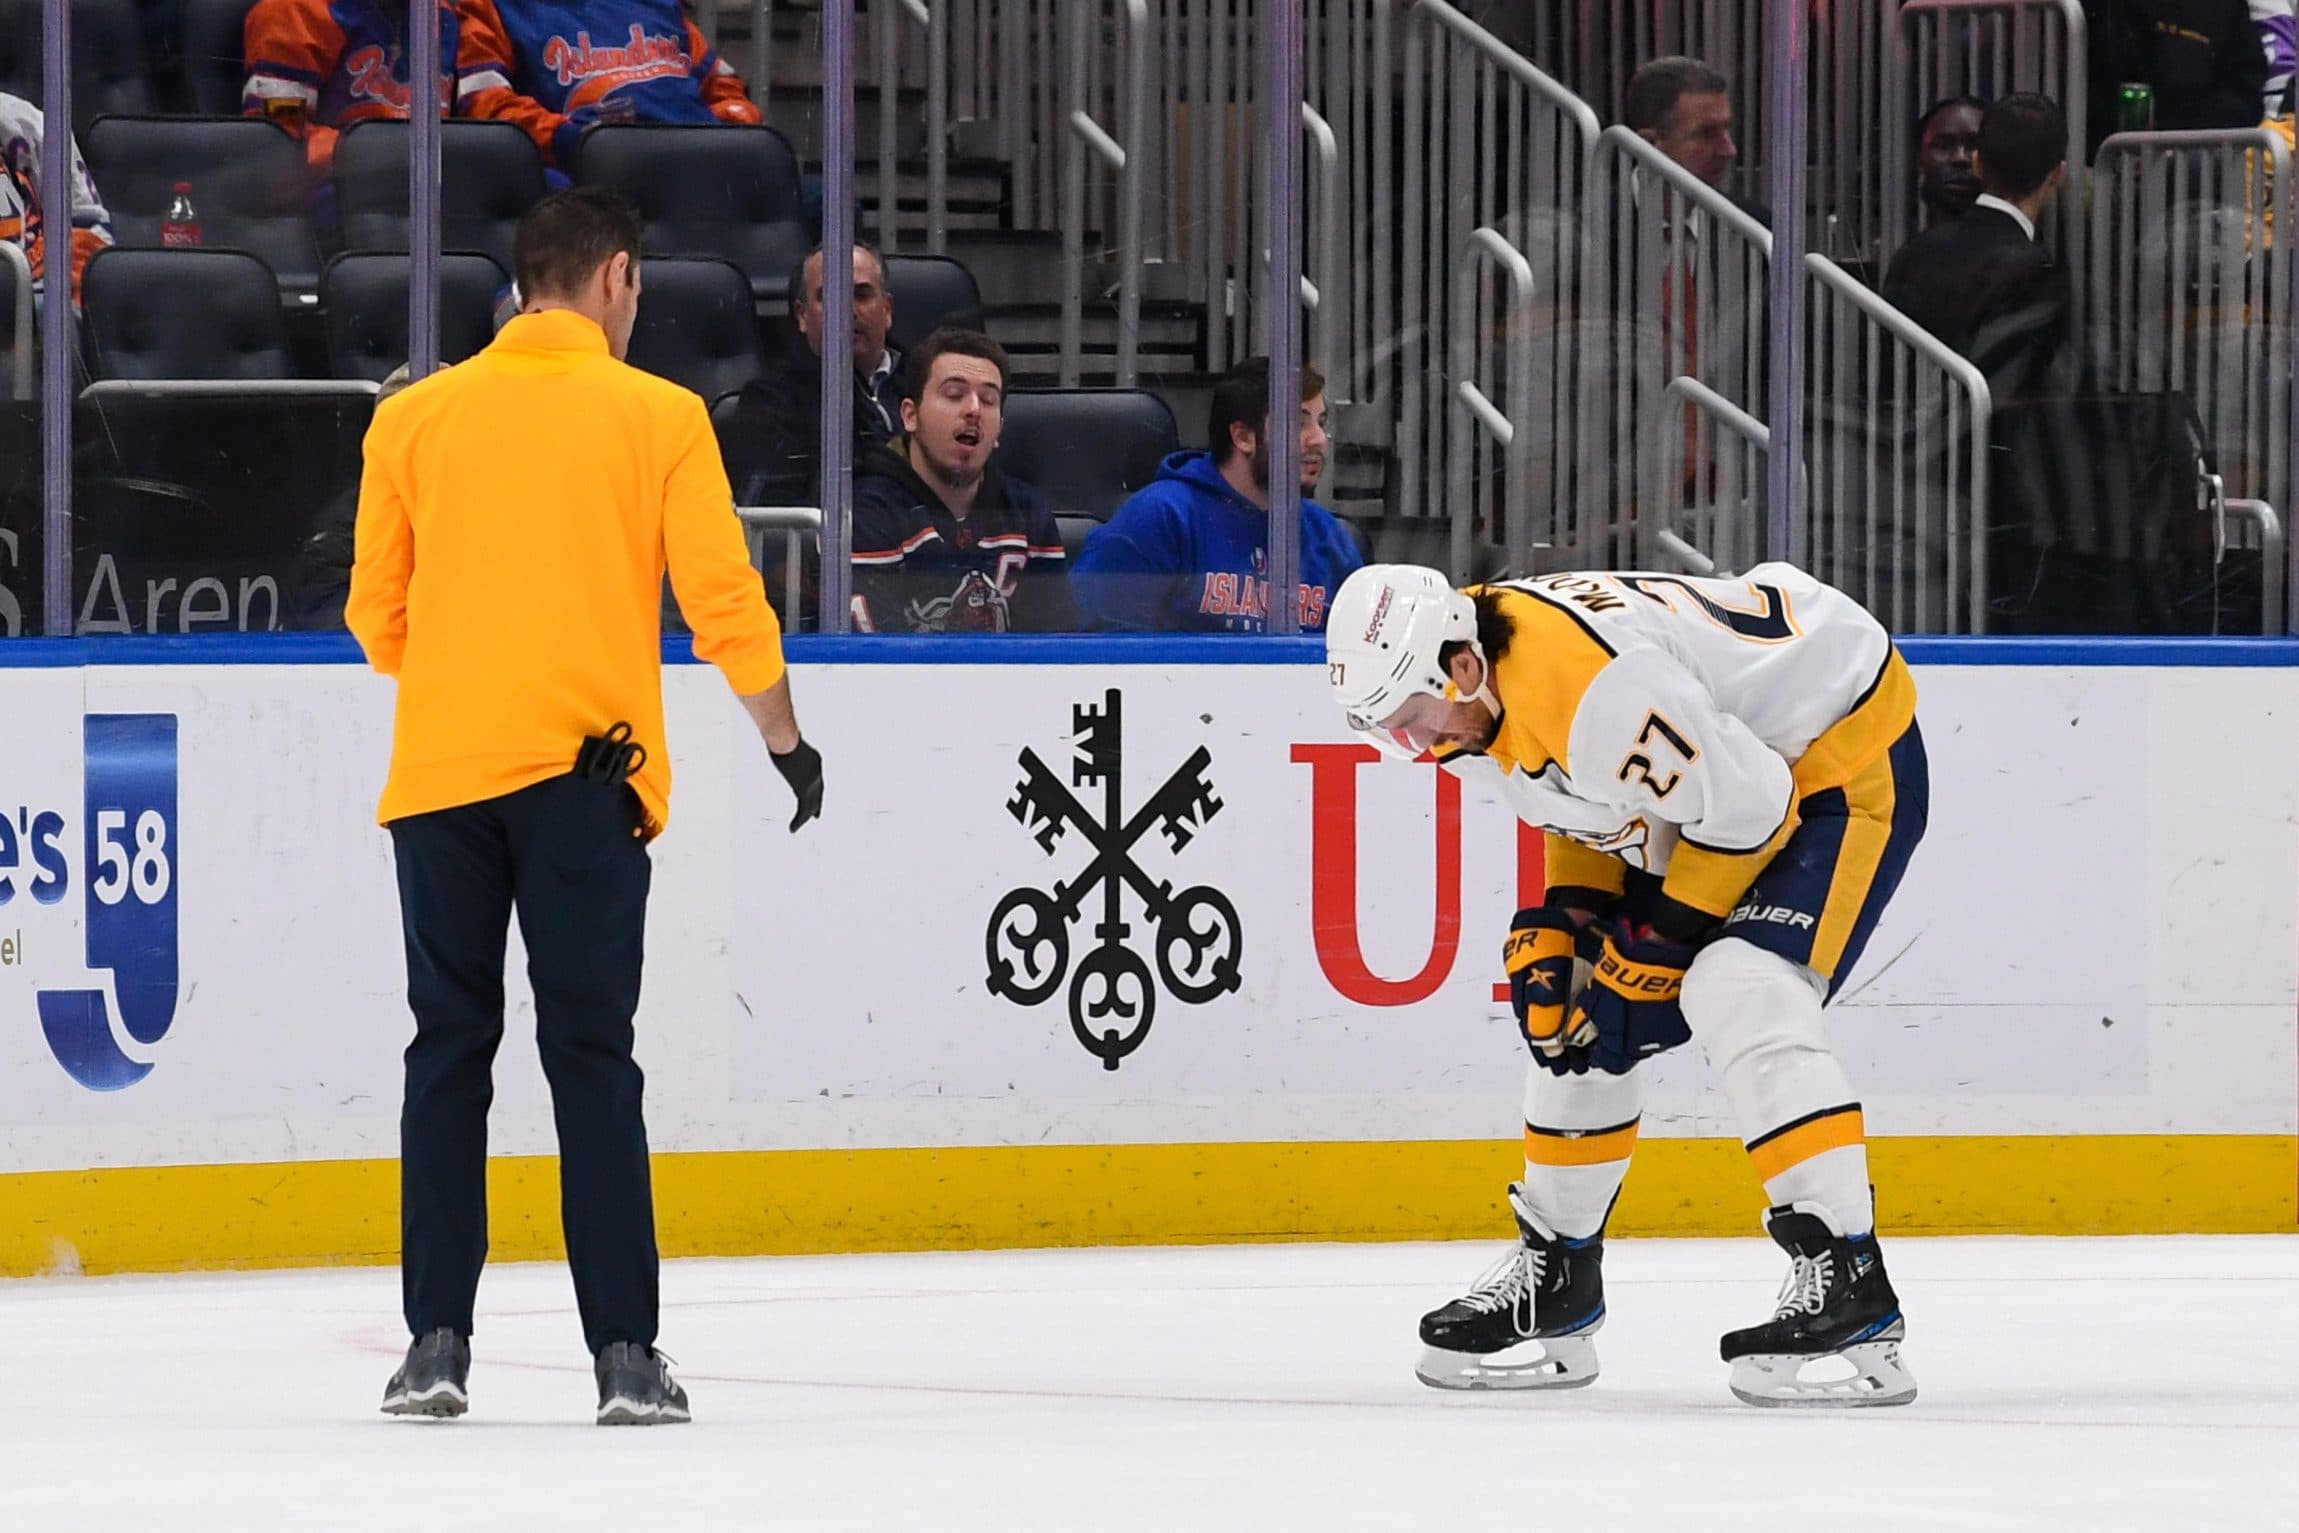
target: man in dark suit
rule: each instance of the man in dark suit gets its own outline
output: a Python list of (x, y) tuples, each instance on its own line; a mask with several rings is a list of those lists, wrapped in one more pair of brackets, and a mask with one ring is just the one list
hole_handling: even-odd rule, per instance
[(1982, 369), (1999, 404), (2042, 390), (2067, 345), (2070, 302), (2066, 275), (2035, 236), (2036, 222), (2054, 199), (2066, 176), (2067, 125), (2058, 106), (2043, 96), (2017, 93), (1992, 104), (1983, 117), (1976, 162), (1983, 191), (1964, 217), (1930, 227), (1907, 243), (1892, 261), (1882, 290), (1884, 298)]

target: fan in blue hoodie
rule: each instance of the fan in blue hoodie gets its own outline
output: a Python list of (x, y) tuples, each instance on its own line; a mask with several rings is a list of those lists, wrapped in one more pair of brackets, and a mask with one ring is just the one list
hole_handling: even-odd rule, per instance
[[(1073, 569), (1072, 585), (1088, 627), (1125, 632), (1174, 631), (1256, 633), (1266, 630), (1270, 588), (1268, 569), (1268, 458), (1264, 437), (1271, 414), (1268, 359), (1252, 357), (1227, 373), (1214, 390), (1209, 433), (1215, 450), (1175, 453), (1164, 460), (1158, 479), (1129, 499), (1107, 523), (1090, 534)], [(1362, 561), (1354, 538), (1338, 518), (1304, 496), (1300, 504), (1298, 626), (1304, 634), (1323, 631), (1329, 598)], [(1301, 436), (1305, 481), (1325, 453), (1323, 381), (1313, 368), (1304, 367)]]

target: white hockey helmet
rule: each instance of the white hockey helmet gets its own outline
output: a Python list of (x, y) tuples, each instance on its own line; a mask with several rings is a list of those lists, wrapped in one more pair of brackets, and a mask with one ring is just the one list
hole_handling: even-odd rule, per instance
[(1376, 564), (1362, 567), (1348, 576), (1331, 602), (1326, 625), (1329, 687), (1352, 727), (1386, 753), (1406, 760), (1417, 759), (1422, 749), (1387, 726), (1414, 698), (1427, 697), (1450, 701), (1452, 690), (1441, 655), (1447, 643), (1465, 643), (1483, 660), (1477, 641), (1475, 605), (1437, 570), (1416, 565)]

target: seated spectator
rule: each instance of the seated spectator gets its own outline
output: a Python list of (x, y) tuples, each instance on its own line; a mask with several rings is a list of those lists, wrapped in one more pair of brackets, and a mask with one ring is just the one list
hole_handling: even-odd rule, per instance
[(1717, 190), (1742, 211), (1769, 227), (1770, 209), (1731, 191), (1727, 185), (1739, 155), (1732, 131), (1734, 116), (1727, 78), (1703, 62), (1680, 56), (1655, 59), (1641, 66), (1632, 77), (1623, 100), (1623, 123), (1705, 184)]
[[(1137, 493), (1087, 539), (1074, 575), (1079, 604), (1091, 627), (1117, 631), (1264, 632), (1270, 599), (1268, 567), (1269, 436), (1275, 425), (1268, 358), (1243, 361), (1218, 381), (1209, 413), (1209, 451), (1181, 452), (1166, 458), (1157, 481)], [(1296, 543), (1299, 550), (1298, 626), (1305, 634), (1323, 631), (1329, 597), (1361, 562), (1354, 538), (1333, 513), (1303, 497)], [(1323, 379), (1313, 367), (1303, 367), (1299, 429), (1302, 461), (1322, 463), (1325, 451)]]
[(763, 120), (739, 75), (711, 50), (694, 20), (677, 0), (511, 0), (458, 0), (462, 21), (478, 53), (501, 62), (505, 77), (474, 93), (470, 115), (511, 120), (529, 132), (552, 165), (571, 172), (580, 138), (588, 128), (606, 123), (757, 124)]
[[(745, 387), (730, 419), (721, 424), (721, 445), (733, 485), (743, 505), (818, 503), (821, 403), (821, 349), (824, 330), (822, 251), (817, 247), (791, 275), (791, 307), (798, 335), (769, 365), (766, 374)], [(894, 311), (877, 251), (858, 242), (853, 250), (853, 387), (852, 427), (855, 461), (896, 435), (900, 425), (899, 351), (887, 343)]]
[[(411, 112), (409, 0), (256, 0), (243, 25), (244, 48), (249, 73), (243, 93), (243, 113), (269, 118), (306, 145), (309, 163), (322, 174), (331, 166), (340, 130), (369, 119), (406, 120)], [(445, 112), (467, 111), (473, 93), (503, 79), (501, 64), (471, 49), (451, 0), (433, 0), (440, 34), (440, 101)]]
[(2042, 96), (2018, 93), (1992, 104), (1983, 117), (1976, 166), (1984, 190), (1966, 216), (1920, 232), (1893, 258), (1882, 296), (1983, 370), (1999, 404), (2043, 389), (2067, 342), (2070, 301), (2066, 275), (2035, 237), (2035, 226), (2065, 180), (2066, 124), (2058, 106)]
[(2248, 128), (2261, 123), (2269, 73), (2268, 58), (2248, 0), (2086, 0), (2091, 100), (2089, 142), (2092, 151), (2116, 129), (2120, 86), (2128, 81), (2152, 87), (2155, 131)]
[(944, 327), (929, 335), (907, 358), (899, 406), (904, 435), (871, 451), (856, 467), (852, 517), (853, 625), (859, 632), (1066, 632), (1077, 627), (1064, 550), (1053, 513), (1038, 490), (987, 463), (1000, 438), (1008, 365), (1003, 347), (981, 333)]
[[(24, 251), (38, 292), (44, 289), (48, 243), (41, 184), (44, 130), (41, 109), (22, 97), (0, 91), (0, 237)], [(77, 305), (83, 271), (94, 253), (114, 243), (110, 220), (75, 141), (71, 150), (72, 176), (69, 258), (72, 295)]]
[(1987, 103), (1968, 95), (1948, 98), (1933, 105), (1917, 123), (1917, 171), (1918, 193), (1927, 226), (1950, 221), (1968, 212), (1983, 190), (1974, 167), (1980, 129)]

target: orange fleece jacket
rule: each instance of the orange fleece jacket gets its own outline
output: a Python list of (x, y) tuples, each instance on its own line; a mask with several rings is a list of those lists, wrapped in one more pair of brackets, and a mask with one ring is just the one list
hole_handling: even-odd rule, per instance
[(718, 666), (738, 694), (766, 691), (785, 674), (779, 626), (751, 564), (706, 408), (697, 394), (612, 359), (601, 328), (571, 311), (553, 310), (515, 317), (480, 355), (435, 374), (380, 405), (367, 435), (347, 622), (375, 670), (399, 680), (392, 763), (378, 813), (382, 822), (494, 798), (571, 771), (582, 738), (627, 721), (648, 759), (633, 779), (652, 837), (667, 825), (671, 776), (660, 677), (660, 591), (666, 567), (699, 656)]

